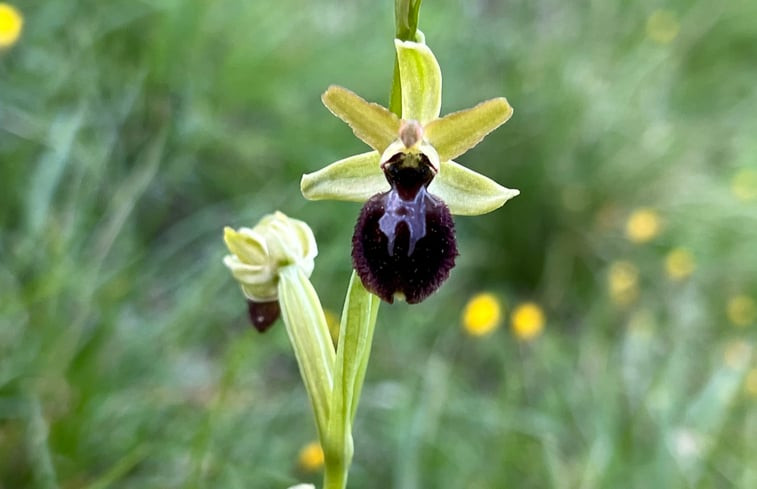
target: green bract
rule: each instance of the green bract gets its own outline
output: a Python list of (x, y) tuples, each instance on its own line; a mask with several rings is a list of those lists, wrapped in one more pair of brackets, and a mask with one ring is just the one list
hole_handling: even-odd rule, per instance
[(322, 96), (323, 103), (330, 111), (349, 125), (357, 137), (370, 146), (373, 151), (352, 156), (333, 163), (318, 171), (304, 175), (301, 182), (303, 196), (312, 200), (330, 199), (362, 202), (378, 193), (388, 191), (390, 186), (383, 174), (383, 165), (393, 156), (399, 153), (425, 154), (436, 174), (428, 188), (430, 193), (442, 199), (453, 214), (468, 215), (484, 214), (498, 208), (511, 198), (519, 194), (519, 190), (509, 189), (478, 173), (452, 161), (480, 142), (484, 137), (509, 119), (513, 111), (505, 98), (497, 98), (486, 101), (472, 108), (439, 117), (441, 102), (441, 72), (437, 61), (430, 49), (423, 43), (395, 40), (400, 77), (402, 102), (402, 120), (381, 105), (368, 102), (353, 92), (338, 86), (330, 86)]

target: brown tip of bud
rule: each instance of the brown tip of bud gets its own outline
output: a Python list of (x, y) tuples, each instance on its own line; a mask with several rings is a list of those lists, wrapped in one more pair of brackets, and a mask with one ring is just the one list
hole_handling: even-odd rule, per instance
[(277, 300), (262, 302), (253, 301), (248, 299), (247, 301), (249, 318), (253, 326), (258, 332), (263, 333), (269, 329), (280, 315), (280, 307)]

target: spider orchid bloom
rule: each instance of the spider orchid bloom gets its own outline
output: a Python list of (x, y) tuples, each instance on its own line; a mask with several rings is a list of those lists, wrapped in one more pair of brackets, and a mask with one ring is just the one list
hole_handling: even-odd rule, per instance
[(479, 143), (484, 137), (509, 119), (513, 111), (505, 98), (490, 99), (470, 109), (439, 117), (441, 102), (441, 70), (431, 50), (423, 43), (395, 40), (400, 79), (402, 110), (401, 119), (384, 107), (367, 101), (345, 88), (331, 85), (321, 99), (331, 112), (349, 125), (356, 136), (371, 147), (372, 151), (345, 158), (315, 172), (304, 175), (301, 182), (302, 195), (311, 200), (328, 199), (365, 202), (355, 229), (352, 254), (353, 265), (366, 288), (387, 302), (392, 302), (395, 297), (414, 303), (420, 302), (437, 289), (448, 276), (457, 255), (453, 221), (450, 214), (477, 215), (491, 212), (519, 193), (452, 161)]

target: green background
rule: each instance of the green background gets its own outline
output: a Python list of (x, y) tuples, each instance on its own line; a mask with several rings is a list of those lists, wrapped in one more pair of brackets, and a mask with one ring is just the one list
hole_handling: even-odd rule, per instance
[[(456, 219), (461, 255), (449, 281), (422, 305), (382, 305), (355, 434), (356, 449), (350, 488), (757, 488), (757, 393), (745, 388), (746, 373), (756, 368), (757, 323), (733, 326), (726, 315), (726, 302), (738, 293), (757, 299), (757, 199), (735, 195), (731, 187), (738, 172), (757, 172), (757, 2), (666, 1), (425, 1), (419, 22), (444, 71), (443, 114), (504, 94), (515, 109), (514, 117), (459, 161), (522, 193), (489, 216)], [(0, 488), (280, 488), (321, 477), (298, 468), (298, 450), (315, 437), (314, 425), (283, 326), (260, 336), (247, 325), (243, 296), (223, 265), (222, 226), (249, 226), (276, 208), (311, 224), (320, 250), (312, 279), (326, 308), (339, 312), (350, 273), (349, 243), (359, 204), (305, 201), (299, 193), (299, 176), (366, 148), (320, 104), (320, 93), (332, 82), (351, 88), (370, 100), (386, 103), (392, 76), (394, 18), (392, 1), (126, 0), (17, 0), (26, 21), (21, 39), (0, 60)], [(481, 290), (496, 293), (508, 312), (521, 301), (536, 301), (548, 317), (543, 335), (531, 342), (518, 341), (506, 326), (483, 338), (468, 337), (459, 322), (466, 300)], [(626, 307), (615, 305), (608, 290), (608, 269), (617, 261), (631, 262), (639, 271), (639, 296)], [(647, 206), (659, 212), (663, 232), (644, 245), (628, 241), (623, 230), (630, 212)], [(664, 256), (677, 246), (691, 250), (697, 265), (692, 277), (676, 282), (665, 275)], [(650, 14), (668, 8), (679, 30), (671, 42), (658, 42), (648, 29)]]

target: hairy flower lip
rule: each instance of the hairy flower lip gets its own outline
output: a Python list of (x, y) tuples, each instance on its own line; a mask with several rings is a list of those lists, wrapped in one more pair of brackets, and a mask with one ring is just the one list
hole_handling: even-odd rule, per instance
[(413, 303), (419, 303), (441, 286), (454, 266), (457, 250), (452, 217), (446, 205), (427, 190), (429, 184), (436, 175), (426, 155), (413, 153), (397, 153), (383, 165), (385, 176), (391, 187), (389, 191), (375, 195), (363, 206), (353, 236), (353, 264), (366, 288), (386, 301), (391, 302), (397, 298)]
[[(352, 253), (353, 265), (365, 288), (387, 302), (393, 303), (395, 299), (401, 299), (411, 304), (419, 303), (440, 287), (448, 277), (458, 255), (452, 218), (445, 204), (423, 189), (416, 197), (423, 200), (424, 212), (408, 220), (401, 216), (390, 217), (388, 226), (381, 222), (389, 215), (385, 211), (394, 191), (377, 194), (367, 201), (360, 213), (355, 228)], [(422, 226), (422, 231), (414, 226)], [(416, 221), (419, 216), (423, 222)]]

